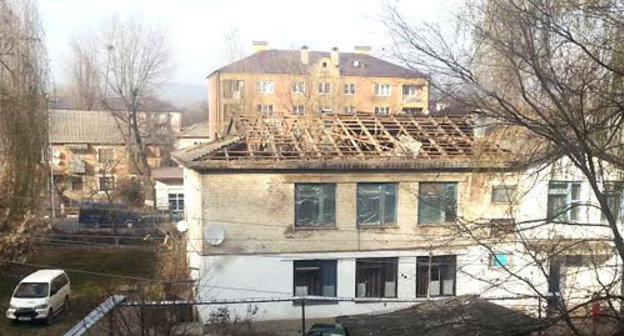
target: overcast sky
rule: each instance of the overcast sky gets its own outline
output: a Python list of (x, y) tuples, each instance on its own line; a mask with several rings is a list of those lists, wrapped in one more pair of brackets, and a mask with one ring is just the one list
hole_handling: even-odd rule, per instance
[[(41, 14), (46, 36), (54, 80), (59, 85), (65, 82), (64, 71), (69, 54), (68, 47), (71, 36), (96, 27), (107, 18), (113, 16), (125, 17), (140, 16), (145, 20), (166, 26), (172, 38), (176, 68), (172, 82), (185, 84), (204, 85), (205, 76), (225, 63), (224, 42), (226, 33), (234, 27), (238, 32), (242, 47), (250, 53), (252, 40), (267, 40), (271, 48), (278, 49), (298, 48), (302, 45), (307, 45), (313, 50), (328, 50), (335, 45), (342, 51), (351, 51), (354, 45), (370, 45), (378, 55), (382, 54), (382, 48), (390, 42), (380, 21), (384, 0), (309, 0), (305, 1), (287, 0), (265, 0), (261, 1), (249, 0), (108, 0), (104, 1), (86, 0), (39, 0)], [(441, 15), (443, 0), (412, 0), (399, 2), (409, 17), (430, 19)]]

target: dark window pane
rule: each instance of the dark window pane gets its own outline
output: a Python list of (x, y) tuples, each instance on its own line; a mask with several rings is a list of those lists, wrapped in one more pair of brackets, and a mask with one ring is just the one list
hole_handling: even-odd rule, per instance
[(437, 256), (435, 257), (417, 257), (417, 277), (416, 281), (417, 291), (417, 297), (430, 297), (455, 295), (455, 291), (456, 281), (455, 277), (456, 271), (456, 256)]
[(311, 184), (295, 184), (295, 226), (335, 226), (335, 184)]
[(457, 217), (457, 183), (439, 183), (419, 183), (419, 190), (418, 222), (421, 224), (429, 224), (455, 221)]
[(492, 191), (491, 200), (492, 203), (508, 203), (513, 200), (516, 196), (516, 192), (517, 188), (515, 185), (498, 185), (492, 187)]
[(398, 258), (371, 258), (367, 259), (356, 259), (356, 297), (396, 297)]
[(336, 296), (336, 260), (303, 260), (303, 261), (294, 261), (294, 295), (325, 296)]
[(358, 225), (370, 226), (389, 225), (396, 225), (396, 219), (397, 191), (397, 185), (392, 183), (362, 183), (357, 185), (357, 215)]

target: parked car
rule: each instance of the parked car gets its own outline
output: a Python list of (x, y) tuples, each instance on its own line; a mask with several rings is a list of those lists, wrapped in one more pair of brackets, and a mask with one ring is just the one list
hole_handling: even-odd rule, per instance
[(346, 326), (345, 328), (342, 324), (336, 323), (338, 324), (315, 324), (311, 326), (308, 330), (306, 334), (308, 336), (349, 336)]
[(132, 228), (138, 224), (140, 219), (140, 214), (127, 208), (124, 204), (115, 203), (91, 202), (89, 203), (83, 203), (79, 204), (79, 224), (94, 228), (106, 227), (110, 227), (114, 226)]
[(39, 270), (24, 278), (16, 287), (10, 300), (9, 307), (6, 312), (6, 317), (13, 321), (24, 321), (43, 320), (48, 324), (52, 323), (53, 318), (60, 312), (68, 309), (71, 295), (70, 281), (66, 274), (63, 270)]
[(140, 218), (140, 226), (145, 227), (149, 227), (147, 226), (154, 227), (159, 226), (163, 224), (176, 223), (183, 219), (182, 213), (178, 212), (172, 212), (164, 210), (161, 210), (156, 212), (142, 215)]

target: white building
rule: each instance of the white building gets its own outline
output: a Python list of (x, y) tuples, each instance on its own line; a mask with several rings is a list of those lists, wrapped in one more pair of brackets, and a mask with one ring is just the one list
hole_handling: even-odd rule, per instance
[[(566, 302), (589, 297), (606, 285), (617, 291), (621, 268), (608, 241), (611, 232), (603, 227), (577, 224), (601, 223), (600, 212), (595, 210), (588, 186), (567, 164), (550, 171), (510, 164), (506, 153), (484, 139), (475, 137), (470, 116), (336, 116), (310, 117), (304, 119), (243, 116), (237, 123), (235, 132), (224, 139), (177, 152), (173, 155), (184, 167), (184, 188), (187, 199), (186, 218), (190, 222), (188, 252), (199, 299), (240, 299), (302, 296), (342, 297), (351, 300), (337, 303), (317, 302), (307, 307), (306, 316), (316, 318), (385, 311), (406, 307), (420, 301), (458, 295), (479, 295), (516, 308), (537, 311), (539, 295), (565, 298)], [(301, 316), (296, 302), (258, 304), (258, 320), (295, 319)], [(197, 310), (202, 321), (206, 321), (217, 306), (200, 306)], [(231, 310), (244, 317), (247, 305), (230, 305)], [(614, 192), (620, 205), (621, 187)], [(551, 224), (560, 220), (576, 225)]]

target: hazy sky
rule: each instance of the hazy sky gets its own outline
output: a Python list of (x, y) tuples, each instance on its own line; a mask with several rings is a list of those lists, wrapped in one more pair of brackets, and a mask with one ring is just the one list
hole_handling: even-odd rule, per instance
[[(187, 84), (204, 85), (205, 76), (225, 63), (224, 41), (226, 33), (234, 27), (238, 32), (242, 47), (250, 53), (252, 40), (267, 40), (271, 48), (280, 49), (298, 48), (302, 45), (307, 45), (313, 50), (328, 50), (335, 45), (342, 51), (351, 51), (354, 45), (371, 45), (377, 54), (381, 54), (381, 49), (390, 43), (380, 19), (384, 2), (379, 0), (309, 0), (305, 1), (285, 0), (244, 1), (240, 0), (102, 0), (39, 0), (40, 10), (45, 31), (54, 79), (59, 85), (65, 82), (64, 73), (69, 53), (68, 47), (72, 34), (95, 28), (107, 18), (116, 15), (122, 18), (130, 16), (140, 16), (145, 20), (166, 26), (172, 39), (176, 69), (173, 75), (173, 82)], [(412, 0), (399, 2), (407, 15), (430, 19), (440, 15), (442, 3), (450, 3), (445, 0)]]

